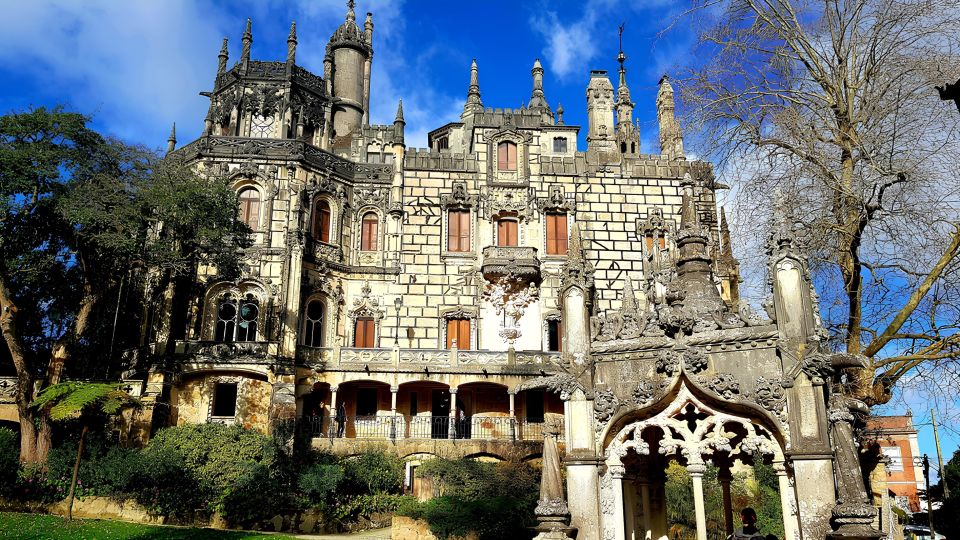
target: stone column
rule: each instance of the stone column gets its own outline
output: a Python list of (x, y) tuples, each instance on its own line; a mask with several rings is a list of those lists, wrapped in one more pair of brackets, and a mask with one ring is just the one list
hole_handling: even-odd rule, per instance
[(337, 400), (338, 386), (330, 386), (331, 401), (329, 418), (328, 437), (332, 440), (336, 435), (336, 428), (337, 430), (335, 419), (337, 411)]
[(513, 391), (508, 392), (509, 400), (510, 431), (511, 440), (516, 441), (517, 439), (517, 421), (515, 411), (515, 398), (517, 392)]
[(626, 540), (625, 531), (625, 519), (624, 480), (625, 469), (622, 464), (609, 465), (613, 488), (613, 512), (614, 540)]
[[(731, 492), (731, 486), (732, 476), (728, 467), (720, 471), (718, 479), (721, 485), (722, 492), (725, 533), (728, 536), (734, 533), (733, 514)], [(786, 506), (783, 510), (786, 511)]]
[(648, 540), (652, 539), (652, 525), (651, 502), (649, 481), (645, 479), (641, 479), (639, 482), (641, 505), (643, 514), (642, 515), (643, 539)]
[(636, 517), (637, 509), (637, 498), (635, 478), (630, 477), (626, 477), (623, 482), (624, 492), (625, 515), (626, 521), (626, 532), (625, 536), (627, 540), (634, 540), (637, 536), (637, 529), (638, 525)]
[(687, 470), (691, 477), (692, 482), (695, 507), (695, 512), (697, 531), (697, 540), (707, 540), (705, 508), (702, 478), (706, 468), (704, 464), (700, 463), (694, 463), (687, 466)]
[(655, 496), (656, 504), (651, 504), (651, 535), (654, 540), (668, 540), (668, 524), (666, 512), (665, 478), (660, 476), (656, 482), (651, 486), (655, 491)]
[(773, 468), (778, 478), (779, 488), (784, 526), (784, 532), (786, 540), (799, 540), (797, 517), (794, 508), (794, 503), (785, 464), (782, 460), (773, 463)]
[(397, 437), (397, 399), (399, 388), (398, 386), (390, 386), (391, 396), (391, 414), (390, 435), (390, 439), (395, 440)]
[(564, 462), (567, 470), (567, 497), (571, 518), (571, 526), (577, 529), (577, 540), (598, 540), (600, 536), (599, 475), (602, 461), (596, 456), (595, 442), (593, 400), (587, 400), (583, 390), (576, 390), (565, 401), (565, 409), (567, 452)]
[(449, 390), (451, 396), (449, 416), (448, 435), (448, 439), (455, 439), (457, 434), (456, 431), (456, 404), (457, 388), (451, 387)]

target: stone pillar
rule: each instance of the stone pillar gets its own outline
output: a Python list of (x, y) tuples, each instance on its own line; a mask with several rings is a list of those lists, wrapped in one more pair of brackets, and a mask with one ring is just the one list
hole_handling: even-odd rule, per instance
[(626, 540), (625, 531), (625, 512), (624, 481), (625, 467), (621, 464), (609, 465), (613, 488), (613, 512), (614, 540)]
[(449, 416), (448, 435), (448, 439), (455, 439), (457, 434), (456, 431), (456, 402), (457, 388), (451, 387), (449, 390), (451, 396)]
[(707, 540), (705, 508), (702, 478), (706, 468), (702, 463), (694, 463), (687, 466), (687, 470), (691, 477), (692, 482), (695, 507), (695, 514), (697, 530), (696, 532), (697, 540)]
[(587, 399), (583, 390), (575, 390), (565, 402), (565, 418), (567, 426), (567, 455), (564, 461), (567, 472), (567, 497), (571, 518), (571, 527), (577, 528), (577, 540), (599, 540), (600, 536), (599, 476), (601, 461), (596, 455), (595, 444), (593, 401)]
[(508, 392), (509, 400), (510, 431), (511, 440), (515, 441), (517, 438), (517, 421), (515, 411), (515, 401), (516, 393), (517, 392), (513, 391)]
[(651, 507), (650, 486), (649, 481), (645, 479), (641, 479), (639, 482), (641, 505), (642, 505), (642, 528), (643, 533), (642, 538), (645, 540), (650, 540), (652, 537), (652, 518)]
[(276, 366), (270, 375), (270, 379), (272, 383), (272, 393), (269, 412), (270, 424), (270, 434), (274, 436), (278, 428), (295, 421), (296, 417), (295, 376), (294, 368), (285, 366)]
[(390, 439), (395, 440), (397, 437), (397, 399), (399, 388), (398, 386), (390, 386), (391, 398), (391, 416), (390, 435)]
[(330, 386), (331, 401), (329, 419), (328, 436), (331, 440), (336, 437), (336, 432), (337, 428), (335, 420), (337, 412), (337, 400), (338, 386)]
[(786, 540), (799, 540), (797, 517), (794, 508), (794, 503), (785, 464), (782, 460), (773, 463), (774, 470), (778, 478), (778, 481), (784, 525), (784, 532)]
[(637, 519), (637, 498), (635, 478), (626, 477), (623, 482), (624, 492), (624, 501), (625, 507), (624, 511), (626, 520), (625, 526), (626, 530), (625, 536), (627, 540), (635, 540), (637, 537), (637, 530), (638, 526)]
[(651, 517), (652, 527), (651, 525), (652, 538), (656, 540), (668, 540), (668, 525), (666, 509), (665, 478), (660, 477), (656, 483), (652, 486), (654, 488), (656, 496), (656, 505), (652, 504), (651, 511)]
[[(721, 485), (722, 492), (725, 533), (728, 536), (734, 533), (733, 514), (731, 492), (731, 486), (732, 476), (728, 467), (720, 471), (718, 478)], [(786, 506), (783, 510), (786, 511)]]

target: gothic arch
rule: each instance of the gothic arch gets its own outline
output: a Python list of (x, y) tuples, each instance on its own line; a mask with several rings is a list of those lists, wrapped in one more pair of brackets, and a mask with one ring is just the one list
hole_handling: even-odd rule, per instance
[(200, 335), (202, 340), (211, 341), (215, 340), (219, 313), (219, 305), (221, 301), (232, 300), (238, 302), (247, 299), (254, 300), (259, 307), (255, 319), (257, 326), (255, 341), (267, 341), (267, 331), (266, 324), (270, 301), (266, 287), (257, 280), (246, 279), (235, 282), (221, 282), (213, 284), (208, 288), (203, 301), (203, 315)]

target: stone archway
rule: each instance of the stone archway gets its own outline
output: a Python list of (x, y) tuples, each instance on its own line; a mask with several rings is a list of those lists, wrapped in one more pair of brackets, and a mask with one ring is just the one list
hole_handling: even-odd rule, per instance
[[(638, 539), (667, 540), (667, 521), (663, 471), (670, 460), (676, 460), (685, 466), (692, 479), (698, 540), (708, 540), (704, 500), (703, 475), (708, 465), (730, 464), (735, 460), (748, 461), (758, 454), (771, 462), (778, 477), (786, 538), (797, 539), (798, 524), (794, 499), (784, 459), (784, 450), (780, 436), (761, 422), (743, 413), (732, 412), (699, 397), (684, 379), (665, 406), (650, 409), (660, 412), (623, 424), (615, 434), (607, 437), (603, 455), (605, 464), (600, 480), (601, 539), (606, 540), (625, 540)], [(732, 531), (732, 511), (729, 480), (721, 477), (725, 524), (728, 533)]]

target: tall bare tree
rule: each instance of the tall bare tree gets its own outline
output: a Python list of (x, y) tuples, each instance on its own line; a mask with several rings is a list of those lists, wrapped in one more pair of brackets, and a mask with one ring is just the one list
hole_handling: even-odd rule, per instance
[(689, 70), (680, 82), (683, 108), (690, 126), (704, 135), (705, 150), (716, 159), (735, 190), (738, 215), (773, 226), (775, 219), (789, 220), (806, 232), (803, 244), (813, 262), (814, 281), (823, 301), (823, 316), (837, 349), (868, 357), (868, 368), (855, 375), (850, 390), (870, 405), (889, 402), (894, 384), (912, 374), (936, 372), (956, 377), (960, 352), (958, 277), (960, 238), (958, 215), (960, 118), (952, 103), (941, 102), (934, 86), (960, 75), (960, 8), (954, 3), (929, 0), (696, 0), (688, 14), (698, 30), (697, 57), (706, 60)]

